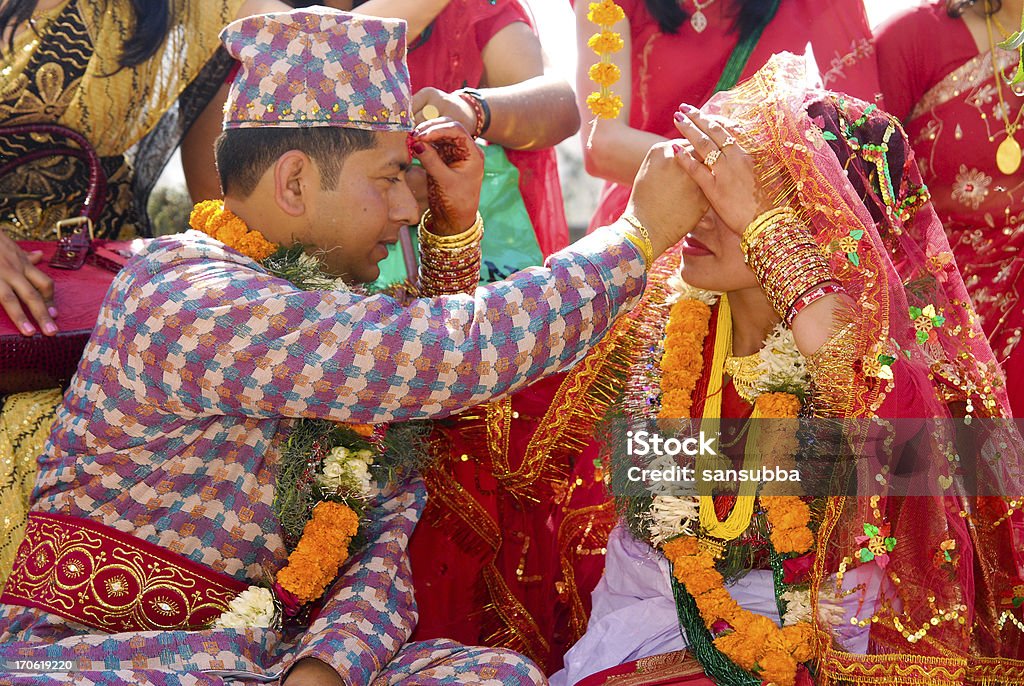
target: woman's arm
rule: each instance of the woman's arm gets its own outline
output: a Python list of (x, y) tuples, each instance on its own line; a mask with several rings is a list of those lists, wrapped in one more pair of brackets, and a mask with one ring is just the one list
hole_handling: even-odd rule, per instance
[[(562, 78), (552, 72), (536, 35), (527, 23), (516, 21), (499, 30), (488, 42), (481, 55), (484, 67), (480, 92), (490, 111), (490, 123), (481, 137), (510, 149), (528, 150), (548, 148), (566, 139), (578, 130), (579, 121), (571, 86)], [(477, 115), (474, 109), (458, 92), (448, 93), (433, 87), (425, 87), (414, 95), (413, 108), (419, 118), (423, 119), (423, 109), (428, 105), (436, 106), (439, 116), (449, 117), (459, 122), (471, 133), (477, 128)]]
[(554, 73), (534, 31), (526, 23), (516, 22), (505, 27), (492, 37), (483, 50), (484, 73), (481, 91), (491, 109), (492, 118), (485, 139), (515, 149), (540, 149), (550, 147), (575, 134), (580, 127), (571, 84)]
[(588, 76), (588, 69), (600, 58), (586, 45), (590, 37), (600, 29), (587, 19), (588, 3), (581, 0), (575, 3), (577, 34), (577, 108), (584, 124), (582, 128), (584, 163), (587, 174), (626, 185), (631, 184), (648, 151), (653, 145), (666, 139), (658, 135), (632, 128), (628, 124), (631, 105), (631, 44), (629, 18), (625, 19), (612, 28), (622, 36), (624, 44), (623, 49), (611, 55), (611, 61), (620, 68), (621, 77), (612, 89), (623, 101), (622, 110), (616, 119), (597, 119), (590, 113), (586, 103), (587, 96), (597, 88)]
[(367, 0), (361, 3), (355, 3), (351, 0), (321, 0), (321, 4), (338, 9), (372, 16), (398, 18), (404, 19), (407, 23), (407, 40), (411, 42), (422, 33), (451, 0)]

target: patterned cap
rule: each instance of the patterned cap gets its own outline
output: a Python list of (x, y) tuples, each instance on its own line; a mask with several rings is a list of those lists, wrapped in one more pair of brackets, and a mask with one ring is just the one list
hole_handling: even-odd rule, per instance
[(232, 83), (224, 111), (223, 129), (273, 126), (286, 127), (336, 126), (376, 131), (409, 131), (413, 128), (410, 79), (406, 61), (406, 23), (400, 20), (372, 18), (324, 8), (316, 8), (246, 17), (226, 26), (220, 36), (230, 55), (240, 62), (240, 68)]

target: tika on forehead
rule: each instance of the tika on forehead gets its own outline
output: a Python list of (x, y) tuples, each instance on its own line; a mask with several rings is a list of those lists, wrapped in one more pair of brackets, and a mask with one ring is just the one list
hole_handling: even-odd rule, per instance
[(372, 18), (322, 8), (252, 16), (231, 23), (221, 32), (221, 39), (232, 57), (240, 62), (240, 68), (232, 83), (224, 112), (223, 129), (273, 126), (284, 127), (335, 126), (376, 131), (410, 131), (413, 126), (410, 79), (406, 61), (406, 23), (400, 20)]

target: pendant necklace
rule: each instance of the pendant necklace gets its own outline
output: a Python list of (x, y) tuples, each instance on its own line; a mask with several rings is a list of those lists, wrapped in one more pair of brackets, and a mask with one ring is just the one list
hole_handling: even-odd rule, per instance
[(1022, 159), (1022, 148), (1015, 138), (1015, 134), (1018, 129), (1017, 122), (1020, 116), (1020, 110), (1012, 123), (1009, 118), (1009, 108), (1004, 99), (1002, 87), (1003, 75), (997, 64), (995, 56), (995, 46), (993, 37), (992, 20), (989, 4), (986, 1), (986, 24), (988, 32), (993, 73), (1000, 105), (1000, 111), (1004, 124), (1006, 136), (999, 145), (996, 152), (996, 164), (1000, 172), (1006, 175), (1012, 175), (1020, 168)]
[(695, 10), (690, 18), (691, 25), (695, 32), (701, 33), (708, 27), (708, 19), (703, 10), (713, 4), (716, 0), (708, 0), (702, 4), (699, 0), (692, 0)]

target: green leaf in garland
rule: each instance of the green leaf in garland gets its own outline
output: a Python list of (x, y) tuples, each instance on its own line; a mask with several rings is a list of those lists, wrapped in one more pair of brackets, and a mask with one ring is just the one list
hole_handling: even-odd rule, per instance
[(923, 310), (919, 307), (911, 306), (909, 309), (909, 315), (912, 320), (915, 320), (923, 314)]
[(1018, 68), (1013, 78), (1007, 81), (1010, 86), (1024, 83), (1024, 49), (1022, 47), (1020, 60), (1018, 64)]
[(861, 240), (865, 234), (864, 230), (859, 229), (850, 231), (849, 236), (857, 240)]
[(1011, 34), (1003, 41), (996, 43), (997, 47), (1007, 50), (1015, 50), (1024, 46), (1024, 26), (1022, 29)]
[(864, 523), (864, 532), (866, 536), (873, 537), (878, 535), (880, 530), (877, 526), (869, 523)]
[(859, 552), (859, 558), (861, 562), (869, 562), (873, 560), (875, 556), (870, 550), (866, 548), (862, 548)]
[(932, 322), (935, 327), (939, 327), (943, 326), (946, 320), (944, 316), (938, 315), (932, 318)]
[(856, 253), (847, 253), (847, 257), (850, 262), (855, 266), (859, 266), (859, 255)]
[(890, 366), (896, 361), (896, 357), (882, 354), (878, 356), (879, 363), (884, 366)]
[(839, 139), (835, 134), (830, 131), (825, 130), (822, 134), (823, 138), (828, 141), (834, 141)]
[(894, 537), (886, 537), (884, 540), (885, 546), (887, 551), (893, 551), (897, 543), (897, 539)]
[(907, 359), (910, 360), (912, 359), (912, 354), (910, 350), (903, 350), (903, 352)]
[(1024, 597), (1015, 597), (1012, 601), (1013, 605), (1016, 608), (1020, 608), (1023, 604), (1024, 606)]
[(916, 336), (917, 343), (922, 345), (928, 341), (929, 337), (929, 333), (922, 331), (917, 331)]

